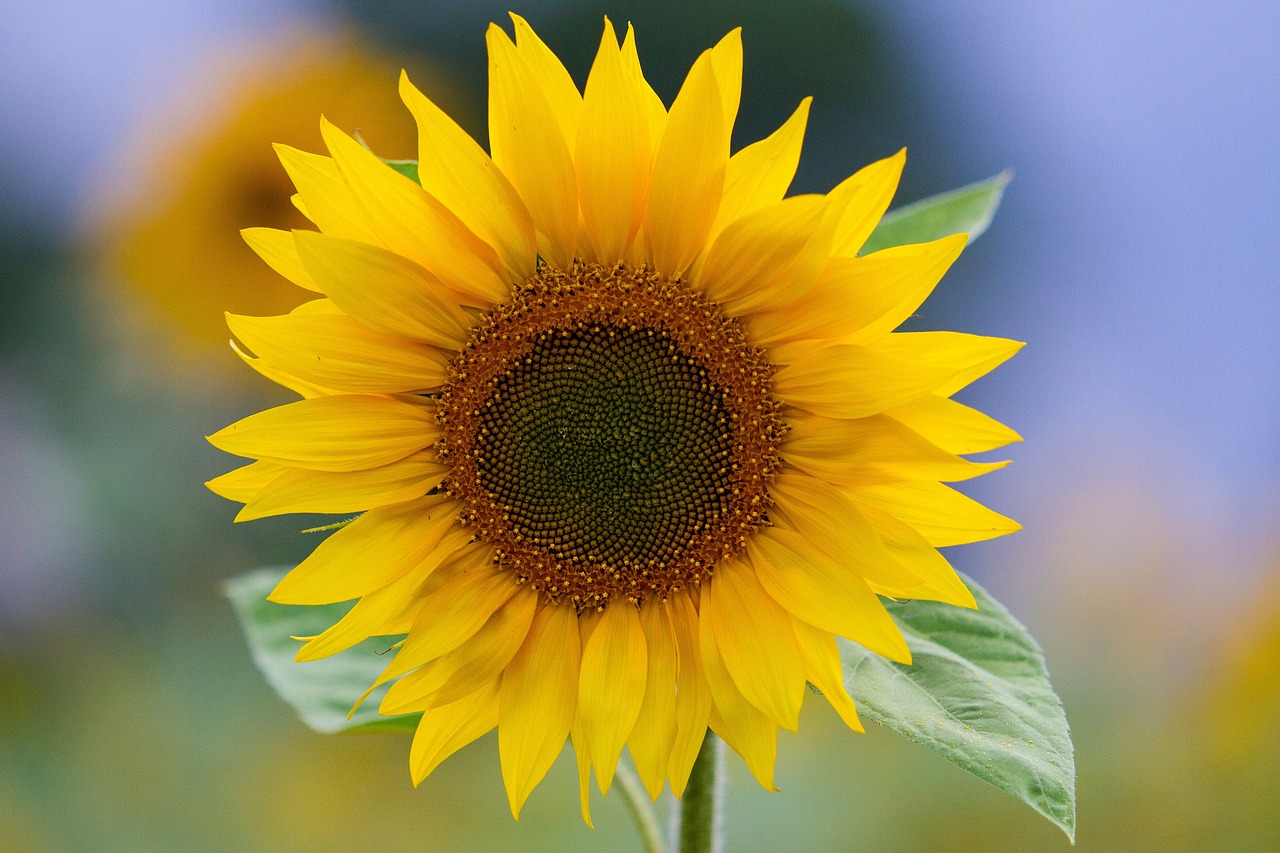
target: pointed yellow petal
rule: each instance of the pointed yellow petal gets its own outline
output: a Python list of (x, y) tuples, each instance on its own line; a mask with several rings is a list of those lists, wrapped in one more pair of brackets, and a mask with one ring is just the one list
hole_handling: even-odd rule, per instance
[(668, 772), (673, 794), (678, 798), (683, 794), (693, 765), (705, 738), (712, 701), (710, 690), (701, 660), (699, 617), (688, 592), (678, 592), (671, 595), (666, 604), (677, 646), (678, 670), (675, 709), (676, 732), (672, 746)]
[(490, 94), (489, 103), (490, 146), (494, 162), (510, 180), (527, 206), (538, 233), (538, 250), (553, 267), (566, 268), (572, 260), (577, 243), (578, 217), (577, 183), (570, 149), (561, 124), (548, 103), (542, 87), (506, 33), (492, 24), (486, 35), (489, 53)]
[(608, 265), (624, 257), (641, 224), (651, 171), (653, 151), (650, 122), (641, 88), (624, 69), (615, 32), (606, 19), (605, 31), (588, 79), (584, 96), (582, 123), (578, 135), (574, 160), (577, 170), (578, 194), (586, 240), (591, 252), (590, 259)]
[(794, 344), (785, 349), (774, 348), (775, 363), (784, 364), (774, 377), (774, 391), (786, 403), (814, 414), (837, 418), (862, 418), (907, 403), (934, 390), (955, 375), (955, 368), (945, 365), (906, 361), (876, 349), (851, 344), (807, 345)]
[(514, 280), (524, 279), (534, 272), (537, 253), (533, 222), (518, 193), (485, 151), (453, 120), (411, 83), (403, 70), (400, 79), (400, 95), (417, 122), (419, 137), (419, 180), (424, 190), (458, 215), (471, 231), (496, 249)]
[(246, 504), (266, 486), (290, 469), (286, 466), (271, 462), (257, 461), (229, 472), (206, 482), (205, 486), (220, 497)]
[(586, 735), (579, 716), (575, 720), (570, 733), (572, 744), (574, 750), (579, 782), (580, 806), (584, 822), (590, 829), (594, 830), (594, 826), (590, 812), (590, 780), (591, 756)]
[(812, 98), (805, 98), (795, 112), (781, 127), (768, 137), (744, 148), (732, 156), (727, 165), (723, 199), (708, 240), (713, 241), (728, 225), (747, 215), (781, 201), (790, 185), (799, 162), (805, 128)]
[(796, 730), (805, 687), (803, 666), (788, 616), (761, 586), (751, 568), (736, 560), (720, 562), (706, 594), (713, 600), (714, 619), (712, 624), (721, 658), (742, 695), (779, 725), (791, 731)]
[(676, 688), (678, 672), (677, 646), (670, 619), (668, 605), (651, 595), (640, 607), (640, 617), (648, 653), (648, 663), (643, 703), (628, 741), (628, 747), (638, 774), (652, 799), (656, 800), (660, 793), (666, 776), (676, 732)]
[(794, 621), (793, 626), (803, 659), (807, 680), (820, 690), (848, 727), (857, 732), (865, 732), (857, 714), (855, 704), (845, 688), (842, 663), (834, 636), (800, 621)]
[(896, 191), (906, 157), (906, 150), (902, 149), (897, 154), (864, 167), (833, 190), (832, 194), (846, 197), (848, 202), (837, 228), (831, 250), (831, 255), (852, 257), (857, 254), (886, 211)]
[(517, 819), (524, 803), (560, 753), (575, 718), (580, 670), (581, 643), (575, 614), (571, 606), (545, 604), (535, 617), (528, 638), (504, 673), (500, 693), (499, 751), (503, 778), (513, 814)]
[(773, 306), (750, 320), (753, 339), (766, 346), (798, 340), (840, 339), (848, 343), (872, 343), (897, 327), (923, 302), (964, 247), (964, 234), (928, 243), (891, 248), (864, 257), (830, 259), (812, 289), (795, 301)]
[(339, 395), (304, 400), (256, 413), (208, 437), (211, 444), (229, 453), (317, 470), (352, 471), (375, 467), (399, 460), (435, 442), (440, 436), (432, 411), (385, 397), (364, 395)]
[(651, 141), (656, 144), (663, 134), (667, 119), (667, 111), (661, 100), (643, 75), (633, 25), (628, 23), (620, 52), (620, 56), (623, 68), (631, 84), (638, 91), (645, 110), (649, 125)]
[(742, 28), (738, 27), (730, 31), (709, 51), (711, 64), (716, 76), (721, 98), (726, 134), (731, 133), (738, 113), (741, 95), (743, 67)]
[(378, 247), (316, 233), (294, 232), (297, 254), (318, 285), (342, 311), (371, 329), (428, 343), (452, 351), (460, 347), (470, 334), (470, 323), (455, 298), (438, 278), (411, 260)]
[(430, 570), (421, 563), (390, 584), (366, 594), (335, 624), (307, 642), (298, 651), (295, 659), (299, 662), (314, 661), (342, 651), (372, 636), (378, 635), (380, 627), (402, 609), (405, 601), (411, 597), (414, 589), (424, 581)]
[(655, 153), (645, 223), (655, 270), (672, 278), (681, 275), (703, 247), (720, 203), (729, 153), (729, 129), (724, 121), (722, 99), (709, 50), (695, 63), (671, 108), (663, 135)]
[(887, 416), (899, 421), (948, 452), (959, 454), (980, 453), (1023, 440), (1018, 433), (981, 412), (947, 398), (931, 394), (884, 412)]
[(531, 28), (525, 19), (514, 13), (509, 13), (514, 24), (517, 50), (530, 71), (534, 81), (539, 87), (550, 110), (558, 121), (570, 151), (574, 150), (583, 108), (582, 97), (568, 72), (560, 61)]
[(414, 393), (437, 388), (446, 381), (448, 356), (439, 349), (373, 330), (342, 314), (293, 314), (270, 317), (256, 317), (228, 314), (227, 323), (233, 333), (267, 365), (309, 382), (342, 392), (379, 394)]
[(735, 314), (746, 313), (781, 298), (796, 299), (812, 282), (792, 278), (788, 273), (808, 249), (812, 237), (822, 221), (828, 203), (823, 196), (808, 195), (789, 198), (749, 214), (731, 224), (718, 236), (705, 257), (705, 261), (692, 274), (701, 289), (714, 301), (730, 305)]
[[(701, 599), (701, 609), (699, 615), (699, 645), (701, 660), (713, 700), (713, 707), (710, 719), (711, 726), (731, 748), (741, 756), (761, 786), (768, 790), (774, 790), (773, 780), (776, 758), (777, 725), (742, 694), (725, 665), (715, 635), (715, 620), (718, 615), (709, 595), (704, 594)], [(719, 578), (712, 578), (713, 585)]]
[(843, 487), (925, 479), (953, 482), (972, 478), (1004, 466), (1006, 462), (974, 463), (945, 451), (898, 421), (883, 414), (857, 419), (836, 419), (796, 412), (787, 417), (788, 431), (783, 443), (783, 455), (787, 462), (813, 476)]
[(753, 537), (748, 543), (747, 554), (761, 584), (771, 597), (796, 618), (829, 632), (855, 640), (874, 652), (904, 663), (910, 662), (910, 653), (900, 631), (862, 578), (849, 571), (844, 571), (826, 555), (807, 544), (803, 537), (789, 530), (770, 528)]
[(240, 233), (245, 242), (275, 271), (293, 283), (308, 290), (317, 291), (321, 289), (304, 267), (298, 255), (291, 232), (272, 228), (257, 227), (242, 229)]
[(248, 366), (269, 380), (296, 393), (302, 398), (307, 399), (332, 395), (334, 391), (292, 376), (278, 369), (265, 364), (262, 360), (247, 353), (232, 339), (229, 343), (234, 353)]
[(304, 152), (283, 144), (275, 144), (273, 148), (298, 191), (298, 197), (304, 209), (304, 214), (324, 232), (339, 237), (371, 243), (380, 243), (379, 236), (362, 214), (363, 212), (333, 159), (325, 156)]
[(917, 585), (871, 587), (878, 593), (900, 598), (932, 600), (976, 610), (977, 605), (972, 593), (959, 577), (944, 556), (911, 526), (882, 511), (863, 504), (859, 509), (870, 522), (891, 556), (921, 580)]
[(459, 503), (440, 496), (428, 496), (421, 499), (371, 510), (329, 536), (304, 560), (283, 578), (268, 597), (271, 601), (283, 604), (321, 604), (344, 601), (359, 597), (391, 583), (422, 562), (433, 550), (456, 521)]
[(639, 713), (644, 694), (647, 669), (647, 654), (644, 634), (636, 607), (623, 599), (605, 608), (598, 625), (583, 649), (579, 690), (579, 717), (602, 793), (607, 794), (623, 747)]
[[(480, 306), (503, 299), (510, 290), (504, 266), (495, 249), (475, 234), (449, 209), (412, 180), (390, 168), (371, 152), (327, 122), (322, 122), (322, 135), (355, 201), (355, 208), (362, 210), (378, 240), (362, 240), (387, 248), (426, 269), (469, 304)], [(337, 237), (351, 237), (322, 226), (320, 230)]]
[(394, 683), (381, 702), (380, 713), (388, 715), (403, 714), (451, 704), (468, 695), (498, 677), (514, 656), (527, 636), (536, 609), (537, 595), (531, 590), (518, 588), (509, 600), (497, 610), (477, 633), (460, 646), (421, 668), (409, 673)]
[(1018, 352), (1025, 344), (1019, 341), (955, 332), (934, 331), (922, 332), (892, 333), (882, 338), (875, 345), (878, 352), (913, 363), (948, 368), (953, 371), (953, 376), (933, 390), (939, 395), (949, 396), (997, 367)]
[(481, 737), (496, 726), (499, 718), (498, 682), (495, 678), (490, 684), (451, 704), (426, 711), (418, 724), (410, 751), (410, 769), (413, 783), (416, 787), (442, 762), (456, 751)]
[(913, 527), (933, 546), (938, 547), (975, 542), (1003, 536), (1022, 528), (1017, 522), (991, 510), (946, 485), (928, 482), (912, 482), (847, 489), (847, 493), (858, 503), (878, 508)]
[(351, 472), (335, 472), (289, 469), (255, 494), (237, 516), (237, 522), (289, 513), (349, 514), (420, 498), (440, 484), (449, 469), (440, 463), (433, 451), (422, 451), (398, 461), (376, 468)]
[(446, 567), (441, 567), (442, 572), (449, 570), (448, 578), (424, 595), (417, 617), (396, 656), (379, 677), (379, 682), (394, 678), (453, 651), (472, 638), (515, 593), (519, 588), (512, 573), (498, 567), (493, 561), (489, 549), (474, 547), (466, 549)]

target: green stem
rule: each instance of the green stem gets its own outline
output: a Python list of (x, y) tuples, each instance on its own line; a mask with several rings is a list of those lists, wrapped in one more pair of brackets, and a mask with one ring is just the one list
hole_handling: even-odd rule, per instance
[(679, 853), (721, 853), (723, 842), (721, 820), (721, 810), (723, 795), (721, 742), (715, 734), (708, 731), (692, 768), (688, 782), (676, 813), (678, 821), (676, 832)]
[(615, 772), (615, 779), (623, 793), (623, 797), (640, 833), (646, 853), (667, 853), (661, 831), (654, 812), (651, 801), (638, 775), (629, 764), (620, 761)]

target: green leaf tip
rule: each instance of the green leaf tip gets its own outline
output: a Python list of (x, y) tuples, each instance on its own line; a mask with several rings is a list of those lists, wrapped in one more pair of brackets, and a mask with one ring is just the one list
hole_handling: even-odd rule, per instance
[(896, 208), (884, 216), (861, 250), (864, 255), (889, 247), (930, 241), (956, 233), (968, 233), (970, 245), (987, 230), (1002, 199), (1004, 191), (1013, 178), (1013, 172), (1007, 169), (993, 177)]
[(887, 603), (887, 608), (905, 635), (915, 663), (909, 666), (892, 663), (847, 640), (838, 639), (846, 684), (862, 715), (912, 741), (922, 744), (966, 770), (1025, 802), (1064, 831), (1074, 844), (1076, 815), (1074, 750), (1063, 706), (1050, 683), (1042, 651), (1024, 627), (972, 579), (962, 576), (980, 606), (976, 611), (933, 602)]
[(296, 711), (305, 724), (322, 734), (346, 731), (413, 731), (420, 715), (387, 717), (378, 714), (377, 707), (387, 686), (380, 687), (348, 718), (353, 702), (364, 692), (388, 663), (383, 655), (399, 638), (370, 638), (345, 651), (322, 660), (299, 663), (294, 660), (299, 646), (292, 636), (312, 636), (320, 633), (343, 617), (350, 606), (344, 603), (313, 606), (283, 605), (267, 601), (266, 597), (292, 566), (269, 566), (247, 572), (225, 583), (225, 591), (247, 640), (254, 661), (276, 693)]
[(394, 170), (414, 181), (416, 183), (420, 183), (419, 178), (418, 161), (414, 160), (390, 160), (384, 159), (383, 162)]

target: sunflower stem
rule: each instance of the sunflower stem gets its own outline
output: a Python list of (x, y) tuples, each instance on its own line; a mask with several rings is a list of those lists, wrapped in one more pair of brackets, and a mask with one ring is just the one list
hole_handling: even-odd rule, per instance
[(723, 795), (721, 740), (709, 729), (690, 773), (689, 780), (675, 815), (676, 821), (675, 834), (679, 853), (721, 853), (723, 846), (723, 832), (721, 816)]
[(623, 798), (634, 820), (641, 837), (646, 853), (666, 853), (666, 848), (658, 822), (650, 799), (637, 773), (627, 763), (619, 762), (615, 772), (615, 779), (623, 794)]

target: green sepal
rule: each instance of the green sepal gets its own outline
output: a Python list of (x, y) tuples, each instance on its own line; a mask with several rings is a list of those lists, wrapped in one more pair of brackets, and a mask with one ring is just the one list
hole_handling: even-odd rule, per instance
[(903, 633), (912, 652), (913, 665), (900, 665), (874, 654), (855, 643), (838, 638), (845, 682), (862, 716), (942, 755), (952, 762), (1021, 800), (1058, 826), (1074, 841), (1076, 815), (1074, 750), (1063, 705), (1050, 683), (1042, 651), (1023, 625), (970, 578), (961, 575), (978, 603), (977, 611), (928, 601), (886, 602), (886, 606)]
[(282, 605), (267, 601), (266, 597), (291, 567), (273, 566), (252, 570), (227, 582), (224, 589), (248, 641), (253, 660), (279, 696), (290, 705), (310, 728), (323, 733), (384, 730), (413, 731), (421, 714), (387, 717), (376, 711), (387, 686), (375, 690), (349, 719), (350, 708), (389, 663), (388, 653), (401, 637), (370, 638), (343, 652), (318, 661), (296, 662), (295, 657), (301, 643), (291, 637), (307, 637), (319, 634), (342, 618), (351, 606), (347, 603), (312, 606)]
[(414, 160), (390, 160), (384, 159), (383, 162), (390, 167), (401, 174), (420, 184), (418, 169), (418, 161)]
[(1001, 201), (1005, 188), (1012, 179), (1012, 172), (1008, 170), (990, 178), (896, 208), (885, 215), (859, 252), (863, 255), (894, 246), (926, 242), (957, 233), (968, 233), (970, 245), (988, 228)]

